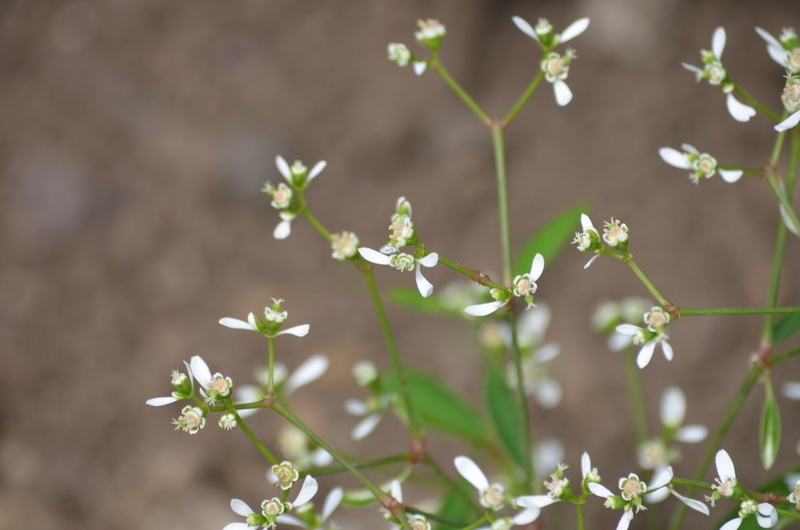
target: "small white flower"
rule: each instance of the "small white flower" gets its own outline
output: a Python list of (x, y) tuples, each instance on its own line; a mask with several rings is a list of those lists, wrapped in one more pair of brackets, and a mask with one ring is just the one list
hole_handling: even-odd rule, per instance
[(433, 285), (422, 275), (421, 266), (430, 268), (435, 266), (438, 262), (438, 253), (430, 253), (421, 258), (416, 258), (409, 254), (400, 253), (390, 256), (369, 248), (362, 247), (358, 249), (359, 254), (366, 260), (372, 263), (380, 265), (390, 265), (399, 270), (415, 270), (415, 279), (420, 293), (423, 297), (427, 297), (431, 295), (433, 291)]
[(717, 160), (707, 153), (701, 153), (695, 148), (689, 144), (682, 144), (682, 148), (685, 152), (681, 152), (669, 147), (663, 147), (659, 149), (659, 154), (664, 161), (671, 166), (691, 171), (689, 176), (693, 183), (697, 184), (701, 177), (710, 178), (718, 172), (725, 181), (731, 183), (738, 181), (744, 173), (740, 170), (727, 170), (718, 167)]
[(537, 253), (534, 257), (531, 264), (530, 272), (525, 274), (516, 276), (512, 283), (512, 291), (515, 296), (524, 298), (528, 305), (528, 308), (535, 307), (533, 303), (533, 295), (538, 288), (536, 282), (543, 272), (545, 264), (544, 258), (541, 254)]
[(574, 50), (568, 49), (563, 56), (555, 52), (549, 52), (547, 56), (541, 61), (540, 68), (545, 75), (545, 79), (553, 85), (554, 94), (556, 101), (559, 106), (565, 106), (571, 101), (573, 96), (571, 91), (564, 80), (568, 77), (569, 69), (571, 63), (577, 56)]
[(637, 364), (640, 368), (644, 368), (649, 364), (655, 349), (656, 345), (660, 344), (664, 355), (667, 360), (671, 361), (673, 357), (673, 350), (667, 341), (668, 337), (664, 330), (669, 321), (669, 315), (659, 307), (655, 307), (644, 316), (647, 325), (647, 329), (627, 323), (618, 325), (615, 329), (618, 334), (632, 337), (632, 341), (634, 345), (642, 345), (637, 357)]
[(697, 81), (705, 78), (712, 85), (722, 87), (723, 92), (727, 94), (726, 105), (733, 118), (741, 122), (746, 122), (757, 113), (754, 109), (740, 102), (733, 96), (735, 85), (728, 80), (727, 72), (720, 61), (726, 42), (726, 34), (723, 27), (716, 28), (712, 37), (712, 50), (701, 50), (701, 57), (704, 65), (702, 69), (689, 64), (683, 63), (684, 68), (695, 73)]
[(781, 132), (795, 127), (800, 121), (800, 76), (789, 76), (782, 93), (781, 99), (785, 109), (792, 114), (783, 121), (774, 127), (777, 131)]
[(177, 419), (173, 419), (173, 424), (176, 425), (175, 430), (181, 430), (190, 434), (194, 434), (206, 426), (206, 422), (205, 411), (199, 407), (195, 407), (188, 405), (182, 409), (181, 414)]
[(509, 300), (509, 295), (507, 291), (502, 289), (490, 289), (490, 295), (496, 300), (489, 302), (467, 306), (463, 311), (472, 316), (486, 316), (495, 312), (507, 304)]
[(740, 489), (736, 477), (734, 465), (728, 453), (724, 449), (717, 452), (715, 458), (715, 463), (718, 475), (715, 479), (715, 483), (712, 487), (712, 496), (706, 496), (706, 500), (710, 502), (713, 508), (715, 501), (722, 497), (731, 498), (735, 497)]
[(610, 222), (604, 222), (605, 226), (603, 235), (603, 239), (610, 247), (622, 250), (627, 248), (629, 236), (629, 230), (626, 224), (620, 222), (620, 220), (612, 218)]
[(443, 39), (446, 35), (446, 30), (445, 26), (435, 19), (426, 19), (424, 20), (418, 20), (417, 23), (419, 30), (415, 34), (415, 38), (418, 42), (431, 49), (435, 50), (439, 48)]
[(582, 231), (576, 233), (572, 243), (577, 244), (577, 247), (580, 252), (590, 251), (594, 251), (595, 255), (584, 265), (584, 269), (588, 268), (599, 256), (602, 252), (603, 247), (601, 241), (599, 233), (593, 225), (591, 220), (588, 215), (581, 213), (581, 219)]
[(476, 463), (468, 457), (462, 455), (455, 457), (454, 462), (458, 473), (478, 490), (480, 504), (486, 508), (495, 511), (502, 509), (505, 503), (505, 498), (504, 487), (498, 483), (489, 483), (487, 477)]
[(617, 526), (617, 530), (626, 530), (629, 526), (635, 512), (646, 509), (643, 503), (643, 496), (666, 486), (672, 479), (673, 475), (671, 467), (667, 469), (655, 478), (649, 488), (634, 472), (620, 479), (618, 484), (622, 495), (615, 495), (607, 488), (598, 482), (588, 482), (588, 488), (593, 494), (606, 499), (605, 507), (623, 509), (623, 513)]
[(291, 186), (300, 189), (304, 189), (317, 176), (326, 168), (326, 161), (320, 161), (315, 164), (313, 168), (309, 171), (305, 165), (299, 160), (295, 161), (291, 167), (279, 154), (276, 158), (276, 166), (281, 174)]
[(287, 211), (283, 211), (279, 214), (281, 221), (275, 228), (273, 232), (273, 236), (275, 239), (282, 240), (288, 238), (291, 233), (291, 223), (294, 219), (296, 217), (296, 213)]
[(708, 432), (707, 427), (700, 425), (690, 425), (682, 426), (686, 410), (686, 398), (682, 390), (674, 385), (666, 389), (662, 395), (660, 406), (660, 416), (662, 424), (664, 427), (674, 432), (673, 439), (686, 443), (696, 443), (701, 441), (707, 436)]
[(412, 54), (406, 45), (401, 43), (390, 43), (387, 47), (388, 57), (390, 61), (396, 62), (398, 66), (403, 67), (407, 66), (411, 60)]
[(756, 27), (755, 30), (767, 43), (767, 50), (771, 58), (777, 63), (792, 74), (800, 73), (800, 49), (796, 32), (791, 28), (784, 28), (782, 32), (780, 40), (777, 39), (760, 27)]
[(194, 383), (191, 368), (189, 363), (184, 360), (188, 375), (177, 371), (172, 371), (172, 379), (171, 383), (176, 389), (169, 397), (159, 397), (148, 399), (145, 403), (150, 406), (162, 406), (176, 402), (180, 400), (190, 398), (194, 393)]
[(534, 39), (543, 49), (547, 50), (551, 49), (580, 35), (588, 28), (590, 22), (590, 18), (581, 18), (572, 23), (560, 34), (554, 34), (552, 25), (546, 19), (540, 18), (537, 23), (535, 28), (519, 16), (515, 16), (511, 19), (517, 27), (524, 33)]
[(220, 373), (216, 373), (212, 375), (208, 366), (200, 356), (192, 356), (190, 363), (191, 369), (194, 376), (200, 386), (200, 392), (203, 396), (206, 403), (213, 405), (218, 397), (226, 397), (230, 395), (232, 387), (232, 381), (230, 377), (225, 377)]
[(332, 257), (337, 260), (342, 261), (352, 258), (356, 255), (360, 241), (357, 235), (348, 231), (343, 231), (341, 232), (332, 234), (331, 239)]
[(233, 329), (251, 330), (274, 337), (286, 334), (302, 337), (308, 334), (310, 327), (309, 323), (282, 330), (275, 332), (268, 328), (275, 327), (279, 328), (287, 316), (286, 311), (279, 311), (275, 306), (279, 307), (281, 300), (272, 300), (276, 302), (274, 306), (265, 308), (265, 321), (261, 321), (253, 313), (249, 313), (247, 321), (244, 321), (229, 317), (225, 317), (219, 320), (220, 325)]
[(755, 514), (757, 522), (762, 528), (772, 528), (777, 524), (778, 516), (776, 509), (773, 505), (766, 503), (761, 503), (757, 504), (753, 499), (747, 499), (741, 502), (737, 518), (727, 521), (719, 530), (734, 530), (738, 529), (745, 518)]
[(351, 439), (358, 441), (365, 438), (374, 431), (387, 409), (390, 402), (386, 396), (375, 396), (365, 401), (351, 399), (345, 400), (344, 407), (349, 414), (363, 417), (351, 431)]

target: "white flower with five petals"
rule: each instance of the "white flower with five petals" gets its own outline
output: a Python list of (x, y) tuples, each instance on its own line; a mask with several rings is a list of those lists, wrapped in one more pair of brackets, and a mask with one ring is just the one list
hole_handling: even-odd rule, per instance
[(390, 255), (387, 255), (370, 248), (362, 247), (358, 249), (359, 254), (366, 260), (372, 263), (380, 265), (389, 265), (399, 270), (415, 270), (415, 279), (420, 293), (423, 297), (427, 297), (431, 295), (433, 291), (433, 285), (422, 275), (421, 266), (429, 268), (434, 267), (438, 262), (438, 253), (429, 253), (423, 257), (417, 258), (409, 254), (402, 253)]
[(698, 184), (700, 177), (710, 178), (718, 171), (723, 180), (730, 183), (738, 181), (743, 174), (743, 170), (737, 170), (723, 169), (719, 167), (715, 158), (706, 153), (701, 153), (690, 144), (682, 144), (682, 152), (670, 147), (663, 147), (659, 149), (659, 154), (664, 162), (674, 167), (691, 171), (689, 176), (693, 183)]

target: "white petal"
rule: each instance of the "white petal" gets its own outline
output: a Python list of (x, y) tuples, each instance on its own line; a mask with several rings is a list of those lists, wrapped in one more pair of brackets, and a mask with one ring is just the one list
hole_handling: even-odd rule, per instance
[(587, 215), (583, 213), (581, 215), (581, 222), (582, 228), (583, 230), (594, 229), (592, 222), (588, 215)]
[(633, 519), (634, 513), (632, 509), (630, 510), (626, 510), (624, 511), (620, 520), (615, 530), (627, 530), (630, 524), (630, 521)]
[(290, 393), (298, 388), (308, 384), (316, 380), (320, 377), (327, 371), (329, 364), (329, 360), (325, 355), (317, 354), (309, 358), (298, 366), (286, 382), (283, 389), (285, 393)]
[(403, 498), (401, 485), (399, 481), (395, 479), (391, 481), (390, 493), (393, 498), (399, 502), (403, 503)]
[(432, 252), (423, 257), (415, 260), (416, 262), (423, 266), (428, 267), (428, 268), (433, 267), (438, 264), (438, 253), (434, 253)]
[(465, 308), (464, 311), (468, 314), (474, 316), (485, 316), (495, 312), (506, 304), (506, 301), (495, 301), (487, 303), (472, 305)]
[(725, 523), (719, 530), (737, 530), (741, 524), (743, 520), (740, 516), (736, 518), (731, 520)]
[(672, 360), (674, 356), (673, 350), (671, 346), (668, 342), (664, 341), (663, 341), (659, 344), (661, 344), (662, 351), (665, 357), (668, 361)]
[(534, 394), (537, 402), (545, 409), (554, 409), (560, 402), (563, 394), (561, 386), (556, 380), (549, 378), (543, 378), (538, 381), (534, 387)]
[(255, 512), (243, 501), (239, 499), (232, 499), (230, 505), (231, 509), (237, 514), (245, 517)]
[(596, 482), (590, 482), (588, 485), (589, 490), (595, 495), (604, 498), (612, 497), (614, 494), (607, 488), (601, 484)]
[(716, 28), (712, 37), (712, 51), (715, 57), (719, 60), (724, 50), (726, 42), (726, 35), (725, 31), (723, 27)]
[(685, 443), (697, 443), (705, 439), (708, 434), (708, 428), (702, 425), (687, 425), (677, 430), (675, 434), (675, 440)]
[(222, 530), (252, 530), (253, 527), (245, 523), (239, 522), (233, 522), (235, 523), (230, 523), (223, 528)]
[(202, 388), (207, 388), (207, 385), (212, 381), (212, 375), (208, 366), (200, 356), (192, 356), (190, 364), (195, 378)]
[(311, 459), (315, 467), (322, 467), (330, 465), (333, 461), (333, 456), (322, 448), (318, 448), (311, 452)]
[(538, 42), (540, 41), (534, 30), (528, 22), (518, 16), (513, 16), (512, 20), (517, 27), (524, 33), (532, 38)]
[(582, 18), (577, 20), (568, 26), (560, 35), (560, 43), (566, 42), (578, 36), (584, 32), (588, 27), (590, 22), (590, 18)]
[(177, 398), (171, 396), (167, 397), (159, 397), (148, 399), (146, 402), (147, 405), (154, 406), (162, 406), (174, 403), (179, 400)]
[(660, 403), (660, 416), (662, 424), (666, 427), (671, 428), (676, 428), (683, 423), (686, 410), (686, 399), (684, 394), (680, 388), (672, 386), (666, 389), (662, 395)]
[(234, 403), (250, 403), (264, 399), (264, 391), (259, 386), (253, 385), (243, 385), (241, 386), (237, 386), (234, 390)]
[(626, 324), (620, 324), (616, 326), (615, 331), (622, 335), (633, 336), (639, 333), (641, 328), (632, 324)]
[(663, 487), (645, 494), (644, 498), (647, 503), (659, 503), (664, 501), (668, 497), (670, 492), (667, 487)]
[(362, 416), (368, 414), (370, 410), (366, 403), (362, 401), (354, 399), (347, 399), (344, 404), (344, 408), (349, 414), (357, 416)]
[(682, 66), (686, 69), (694, 73), (699, 81), (701, 75), (702, 75), (703, 71), (702, 69), (686, 63), (682, 63)]
[(651, 340), (644, 344), (640, 350), (637, 356), (636, 362), (640, 369), (645, 368), (649, 363), (651, 359), (656, 345), (654, 341)]
[(323, 507), (322, 514), (322, 520), (325, 521), (338, 506), (343, 498), (343, 489), (340, 487), (334, 487), (329, 493), (326, 498)]
[(460, 475), (466, 479), (471, 484), (480, 492), (486, 491), (489, 487), (488, 480), (485, 475), (473, 460), (465, 456), (457, 456), (454, 460), (455, 466)]
[(745, 122), (749, 121), (751, 117), (755, 116), (756, 110), (751, 107), (740, 102), (731, 94), (727, 94), (726, 102), (729, 112), (734, 119), (740, 122)]
[(800, 121), (800, 110), (791, 115), (785, 120), (774, 127), (775, 130), (781, 132), (792, 128), (796, 126)]
[(723, 449), (716, 452), (715, 461), (718, 477), (723, 482), (724, 482), (731, 478), (736, 478), (734, 465), (728, 453)]
[(358, 249), (359, 254), (366, 260), (369, 262), (381, 265), (388, 265), (390, 261), (390, 257), (372, 249), (364, 247)]
[(676, 497), (682, 502), (689, 507), (695, 510), (708, 516), (710, 513), (708, 506), (704, 503), (695, 499), (689, 498), (682, 495), (673, 490), (670, 490), (670, 493)]
[(592, 471), (590, 455), (589, 456), (588, 452), (583, 452), (581, 459), (581, 472), (583, 479)]
[(306, 183), (310, 182), (313, 179), (323, 171), (327, 165), (325, 161), (319, 161), (311, 170), (307, 175), (306, 179)]
[(303, 337), (308, 334), (310, 328), (310, 324), (305, 324), (301, 325), (295, 326), (294, 327), (279, 331), (275, 336), (287, 334), (292, 335), (299, 337)]
[(421, 76), (425, 71), (427, 67), (427, 62), (421, 61), (416, 61), (412, 63), (412, 67), (414, 71), (417, 76)]
[(292, 177), (290, 168), (288, 164), (282, 156), (278, 155), (276, 158), (276, 165), (279, 171), (286, 180), (290, 183), (292, 182)]
[(673, 471), (671, 467), (667, 467), (656, 477), (652, 480), (651, 484), (648, 485), (648, 489), (654, 491), (662, 488), (669, 484), (674, 476)]
[[(528, 347), (541, 344), (551, 319), (551, 310), (544, 304), (543, 304), (524, 312), (519, 316), (517, 325), (518, 333), (518, 339), (520, 346)], [(542, 357), (547, 346), (538, 349), (536, 355), (537, 361), (543, 361)], [(550, 347), (561, 349), (557, 344), (551, 344)]]
[(766, 31), (759, 27), (755, 27), (755, 31), (767, 42), (768, 46), (772, 46), (782, 48), (782, 46), (779, 41)]
[(557, 79), (553, 84), (554, 92), (556, 101), (559, 106), (565, 106), (571, 101), (573, 96), (571, 91), (567, 85), (563, 80)]
[(800, 236), (800, 227), (797, 226), (794, 220), (787, 213), (783, 205), (784, 204), (779, 204), (779, 210), (780, 214), (788, 230), (789, 230), (794, 234)]
[(249, 323), (235, 318), (226, 317), (219, 320), (219, 324), (229, 328), (236, 329), (251, 330), (255, 330)]
[(691, 165), (688, 160), (685, 154), (673, 148), (667, 147), (663, 147), (659, 149), (659, 154), (664, 162), (674, 167), (682, 169), (690, 169)]
[(785, 382), (782, 388), (782, 393), (784, 397), (795, 400), (800, 400), (800, 382)]
[(517, 497), (513, 503), (524, 508), (543, 508), (559, 501), (559, 499), (555, 499), (549, 495), (524, 495), (521, 497)]
[(549, 361), (553, 359), (559, 355), (561, 349), (559, 345), (555, 343), (547, 344), (536, 350), (533, 356), (537, 363), (544, 363)]
[(417, 285), (419, 291), (422, 297), (427, 297), (431, 295), (433, 291), (433, 286), (422, 274), (421, 269), (418, 264), (415, 269), (415, 278)]
[(282, 524), (293, 525), (291, 526), (307, 527), (306, 523), (295, 517), (291, 515), (285, 514), (281, 514), (276, 517), (276, 522)]
[(564, 448), (562, 443), (558, 440), (553, 438), (539, 440), (533, 451), (533, 459), (537, 473), (537, 478), (546, 476), (549, 470), (556, 468), (558, 463), (564, 461)]
[(771, 58), (777, 63), (785, 68), (787, 67), (786, 60), (786, 51), (777, 39), (759, 27), (755, 27), (756, 30), (759, 34), (767, 43), (767, 50)]
[(739, 170), (734, 170), (718, 169), (720, 175), (725, 181), (729, 183), (733, 183), (739, 180), (743, 176), (743, 171)]
[(700, 156), (701, 153), (695, 147), (690, 144), (686, 143), (681, 143), (681, 147), (686, 153), (690, 153), (695, 155)]
[(599, 253), (595, 253), (595, 255), (585, 264), (583, 268), (586, 269), (601, 255)]
[(258, 412), (261, 409), (257, 408), (253, 408), (251, 409), (245, 409), (237, 410), (237, 414), (238, 414), (240, 418), (246, 418), (251, 416)]
[(355, 426), (351, 432), (351, 438), (356, 441), (361, 440), (370, 434), (375, 428), (381, 419), (381, 414), (377, 413), (373, 413), (363, 419)]
[(318, 491), (318, 484), (315, 478), (311, 475), (307, 475), (302, 485), (302, 487), (296, 499), (292, 503), (295, 508), (300, 506), (310, 501)]
[(616, 332), (609, 336), (607, 343), (608, 348), (612, 351), (621, 351), (627, 347), (632, 345), (632, 340), (631, 336)]
[(291, 233), (291, 221), (283, 220), (276, 227), (273, 233), (273, 238), (280, 240), (286, 239)]
[(768, 503), (760, 503), (757, 508), (757, 523), (763, 528), (771, 528), (778, 522), (778, 515), (774, 506)]
[(541, 513), (541, 509), (537, 507), (529, 507), (516, 514), (512, 519), (513, 525), (526, 525), (531, 523), (537, 519)]
[(538, 280), (542, 273), (545, 265), (545, 261), (543, 256), (541, 254), (537, 253), (534, 258), (533, 258), (529, 275), (532, 281), (534, 282)]

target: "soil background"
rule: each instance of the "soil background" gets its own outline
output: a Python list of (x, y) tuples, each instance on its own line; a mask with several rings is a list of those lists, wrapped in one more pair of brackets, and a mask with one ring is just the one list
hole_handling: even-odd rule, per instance
[[(716, 26), (725, 26), (729, 40), (722, 58), (733, 79), (776, 111), (785, 73), (770, 59), (754, 25), (778, 35), (783, 25), (800, 26), (800, 3), (783, 0), (690, 1), (686, 0), (396, 1), (153, 0), (37, 1), (8, 0), (0, 10), (0, 345), (8, 383), (0, 387), (0, 527), (4, 529), (219, 528), (239, 518), (228, 508), (231, 496), (255, 504), (274, 493), (264, 479), (265, 462), (243, 436), (210, 425), (194, 437), (171, 430), (177, 407), (145, 407), (145, 399), (168, 394), (170, 372), (197, 353), (236, 382), (252, 382), (252, 369), (265, 359), (265, 344), (254, 334), (232, 331), (216, 324), (222, 316), (242, 317), (281, 297), (293, 324), (312, 323), (306, 339), (281, 341), (279, 355), (291, 368), (318, 351), (333, 361), (325, 378), (294, 395), (293, 406), (318, 433), (357, 456), (405, 451), (408, 439), (395, 420), (386, 420), (366, 443), (348, 440), (355, 419), (342, 411), (343, 399), (362, 396), (349, 373), (354, 362), (367, 358), (387, 366), (379, 329), (356, 271), (331, 259), (329, 247), (300, 219), (286, 242), (272, 239), (277, 215), (260, 189), (265, 181), (279, 182), (274, 156), (329, 164), (307, 193), (313, 213), (332, 230), (353, 229), (367, 246), (380, 246), (397, 196), (408, 196), (426, 245), (450, 259), (487, 272), (499, 269), (493, 160), (488, 132), (434, 73), (417, 76), (385, 59), (387, 42), (412, 42), (417, 18), (439, 18), (449, 29), (441, 55), (446, 67), (491, 115), (504, 115), (536, 72), (540, 50), (510, 22), (513, 15), (549, 18), (558, 31), (580, 16), (591, 16), (589, 31), (571, 43), (579, 52), (567, 81), (576, 97), (565, 109), (555, 105), (550, 85), (543, 84), (506, 135), (513, 244), (576, 200), (590, 203), (595, 223), (617, 216), (631, 228), (631, 247), (640, 265), (671, 302), (690, 307), (758, 306), (765, 302), (779, 210), (767, 185), (751, 177), (730, 186), (717, 177), (693, 187), (684, 173), (661, 162), (657, 148), (689, 142), (727, 164), (760, 167), (768, 161), (775, 134), (763, 114), (742, 125), (728, 116), (720, 89), (696, 81), (679, 63), (698, 64)], [(603, 338), (589, 331), (589, 317), (599, 301), (648, 293), (627, 268), (608, 258), (583, 271), (587, 256), (569, 249), (545, 269), (536, 298), (554, 312), (547, 338), (563, 347), (550, 369), (565, 388), (564, 401), (553, 412), (533, 408), (537, 437), (562, 439), (567, 463), (577, 472), (581, 451), (589, 451), (609, 487), (635, 467), (619, 354), (608, 353)], [(684, 318), (669, 327), (676, 358), (668, 364), (658, 352), (642, 375), (652, 417), (664, 387), (678, 383), (689, 397), (688, 422), (716, 426), (744, 377), (762, 325), (759, 317)], [(480, 367), (463, 323), (393, 309), (389, 309), (402, 354), (429, 373), (445, 375), (467, 399), (481, 403)], [(749, 488), (773, 476), (759, 468), (757, 433), (762, 391), (758, 386), (749, 398), (724, 444)], [(781, 399), (785, 436), (776, 468), (796, 464), (799, 403)], [(779, 304), (797, 306), (799, 241), (790, 237)], [(335, 514), (342, 528), (386, 528), (377, 509)], [(586, 513), (595, 528), (611, 528), (619, 517), (595, 502)], [(430, 448), (443, 462), (466, 448), (432, 434)], [(253, 428), (270, 441), (282, 422), (263, 413)], [(686, 447), (675, 474), (690, 476), (701, 452)], [(378, 270), (380, 285), (413, 284), (413, 275)], [(774, 373), (775, 384), (800, 379), (797, 363), (787, 363)], [(456, 277), (440, 266), (428, 275), (438, 290)], [(708, 527), (732, 506), (726, 505), (708, 520), (691, 514), (687, 526)], [(556, 524), (545, 511), (543, 529)]]

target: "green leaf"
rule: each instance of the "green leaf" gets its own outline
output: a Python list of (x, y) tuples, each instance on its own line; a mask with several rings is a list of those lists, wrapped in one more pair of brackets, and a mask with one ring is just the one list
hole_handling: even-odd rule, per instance
[(465, 526), (465, 521), (475, 520), (480, 514), (469, 500), (470, 496), (474, 496), (474, 488), (466, 481), (462, 479), (456, 485), (459, 491), (449, 490), (445, 498), (439, 511), (438, 515), (444, 519), (458, 524), (448, 524), (444, 522), (440, 522), (435, 526), (436, 530), (459, 530)]
[(800, 330), (800, 314), (789, 314), (780, 319), (773, 327), (773, 343), (778, 344), (790, 338)]
[(518, 402), (515, 395), (508, 386), (504, 378), (497, 369), (492, 368), (487, 375), (485, 386), (486, 400), (493, 426), (501, 442), (510, 455), (521, 468), (525, 466), (524, 450), (524, 438), (522, 429), (523, 423), (520, 418)]
[[(436, 378), (416, 370), (406, 370), (407, 383), (412, 405), (423, 423), (430, 428), (463, 437), (473, 443), (484, 446), (487, 444), (483, 422), (480, 416), (468, 402), (449, 387), (444, 384), (440, 378)], [(400, 396), (400, 383), (396, 372), (392, 371), (384, 377), (384, 387)], [(403, 399), (397, 399), (396, 404), (402, 407)]]
[(515, 274), (524, 274), (530, 271), (532, 260), (537, 253), (541, 253), (545, 259), (545, 263), (549, 263), (570, 243), (576, 232), (580, 231), (580, 213), (587, 213), (591, 209), (587, 203), (579, 202), (564, 210), (549, 220), (529, 237), (519, 253), (514, 266)]
[(762, 463), (765, 469), (771, 468), (775, 461), (780, 443), (781, 433), (781, 421), (779, 409), (773, 393), (771, 381), (769, 374), (765, 374), (765, 396), (764, 405), (762, 410), (760, 430), (760, 450)]

